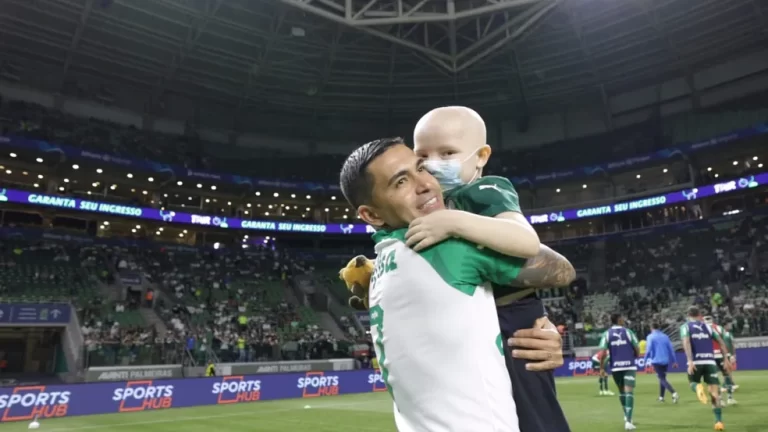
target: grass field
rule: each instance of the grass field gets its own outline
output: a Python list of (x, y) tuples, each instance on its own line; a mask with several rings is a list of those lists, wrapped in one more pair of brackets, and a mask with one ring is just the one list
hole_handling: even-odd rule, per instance
[[(298, 431), (317, 432), (394, 432), (391, 401), (387, 392), (303, 400), (292, 400), (152, 411), (135, 413), (54, 419), (42, 421), (40, 430), (47, 432), (102, 431), (133, 432), (255, 431), (274, 432)], [(681, 402), (675, 406), (670, 400), (664, 403), (657, 402), (658, 385), (654, 376), (639, 374), (636, 392), (635, 422), (639, 432), (700, 431), (712, 430), (714, 421), (711, 408), (700, 403), (686, 385), (685, 375), (673, 374), (670, 379), (681, 395)], [(598, 396), (597, 378), (567, 378), (557, 381), (560, 400), (574, 432), (598, 432), (623, 431), (623, 412), (617, 397)], [(768, 398), (768, 372), (737, 372), (735, 377), (740, 387), (735, 396), (740, 404), (723, 408), (723, 418), (727, 431), (740, 432), (768, 432), (768, 408), (765, 403)], [(26, 431), (28, 422), (0, 424), (0, 432)]]

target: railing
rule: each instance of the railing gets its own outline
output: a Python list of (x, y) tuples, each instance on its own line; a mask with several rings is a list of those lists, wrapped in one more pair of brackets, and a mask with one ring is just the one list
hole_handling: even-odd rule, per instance
[(177, 343), (159, 344), (125, 344), (117, 342), (103, 342), (84, 346), (85, 367), (110, 366), (128, 366), (167, 364), (178, 364), (182, 362), (184, 351), (183, 345)]

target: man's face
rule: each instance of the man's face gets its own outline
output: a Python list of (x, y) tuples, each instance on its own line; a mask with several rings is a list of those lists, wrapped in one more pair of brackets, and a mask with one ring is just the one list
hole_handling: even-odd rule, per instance
[(376, 227), (385, 226), (392, 229), (407, 227), (414, 219), (445, 208), (440, 187), (435, 178), (423, 168), (422, 162), (411, 149), (404, 145), (398, 145), (389, 149), (368, 165), (367, 170), (368, 174), (372, 180), (372, 201), (370, 205), (363, 205), (358, 208), (358, 212), (363, 220)]

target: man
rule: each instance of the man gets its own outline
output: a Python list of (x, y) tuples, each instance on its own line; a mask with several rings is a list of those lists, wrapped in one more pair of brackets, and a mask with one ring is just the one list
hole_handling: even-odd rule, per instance
[(672, 395), (673, 403), (677, 403), (679, 399), (678, 394), (666, 378), (668, 368), (671, 363), (673, 367), (677, 367), (675, 352), (670, 339), (665, 333), (660, 330), (660, 324), (653, 322), (651, 325), (652, 332), (647, 336), (647, 351), (644, 357), (646, 365), (652, 365), (659, 381), (660, 389), (659, 401), (664, 402), (665, 391), (668, 390)]
[(439, 184), (424, 168), (423, 163), (400, 139), (385, 139), (371, 142), (357, 149), (346, 161), (341, 173), (341, 190), (362, 219), (378, 230), (374, 236), (378, 258), (370, 284), (371, 333), (384, 380), (395, 403), (395, 422), (399, 431), (519, 431), (512, 389), (505, 363), (503, 341), (496, 315), (493, 295), (486, 283), (513, 284), (540, 275), (547, 262), (560, 262), (565, 259), (544, 246), (535, 267), (526, 268), (525, 260), (505, 256), (462, 239), (451, 238), (417, 252), (405, 245), (405, 234), (410, 223), (417, 218), (445, 209)]
[[(704, 322), (712, 328), (713, 332), (717, 334), (722, 342), (718, 342), (717, 340), (713, 340), (713, 349), (715, 358), (716, 366), (723, 376), (724, 380), (724, 388), (728, 395), (727, 402), (728, 405), (733, 405), (737, 403), (733, 396), (734, 388), (732, 376), (732, 370), (724, 367), (724, 356), (720, 345), (725, 344), (729, 353), (733, 353), (733, 339), (731, 333), (726, 330), (714, 322), (711, 316), (704, 317)], [(729, 360), (733, 361), (732, 356)]]
[[(709, 325), (704, 322), (700, 310), (695, 306), (691, 306), (688, 310), (687, 322), (680, 327), (680, 335), (687, 360), (687, 366), (688, 378), (691, 390), (695, 392), (702, 403), (710, 402), (715, 416), (714, 430), (724, 430), (724, 425), (722, 421), (722, 413), (720, 399), (720, 388), (712, 340), (718, 340), (722, 342)], [(709, 386), (709, 396), (700, 382), (703, 381)], [(727, 356), (724, 360), (725, 367), (729, 367)], [(727, 348), (721, 347), (727, 355)]]
[(632, 423), (634, 402), (634, 389), (636, 382), (636, 374), (637, 368), (635, 361), (639, 353), (637, 337), (633, 331), (625, 327), (623, 318), (619, 313), (615, 313), (610, 316), (612, 327), (604, 332), (601, 338), (599, 347), (602, 352), (610, 356), (611, 373), (620, 393), (619, 398), (624, 412), (625, 430), (634, 430), (636, 426)]
[(599, 351), (593, 355), (591, 359), (592, 363), (592, 368), (594, 371), (598, 371), (599, 381), (599, 389), (600, 387), (599, 396), (614, 396), (615, 394), (609, 390), (608, 379), (604, 364), (610, 362), (610, 358), (605, 351)]

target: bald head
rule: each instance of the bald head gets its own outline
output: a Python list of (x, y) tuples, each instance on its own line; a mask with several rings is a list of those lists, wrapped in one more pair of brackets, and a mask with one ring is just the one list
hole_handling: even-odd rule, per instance
[(487, 137), (485, 123), (478, 113), (469, 108), (460, 106), (439, 107), (429, 112), (420, 119), (415, 128), (414, 135), (414, 150), (418, 157), (429, 160), (446, 160), (455, 159), (461, 161), (461, 179), (465, 184), (482, 175), (482, 171), (492, 151), (486, 142)]
[(420, 142), (428, 141), (451, 142), (459, 140), (474, 148), (481, 146), (486, 144), (486, 128), (483, 120), (478, 113), (469, 108), (460, 106), (450, 106), (435, 109), (429, 112), (420, 119), (415, 128), (414, 135), (414, 144), (418, 148)]

